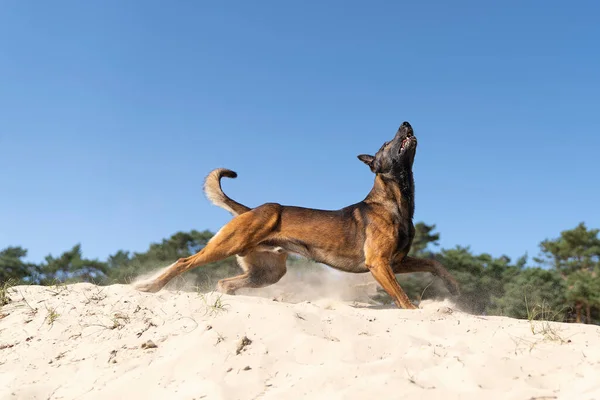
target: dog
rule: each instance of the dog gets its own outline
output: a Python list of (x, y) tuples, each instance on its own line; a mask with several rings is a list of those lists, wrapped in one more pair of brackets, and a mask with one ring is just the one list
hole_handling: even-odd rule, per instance
[(286, 260), (290, 252), (345, 272), (356, 273), (370, 272), (377, 282), (391, 297), (398, 308), (411, 309), (416, 308), (396, 280), (395, 274), (418, 272), (428, 272), (441, 278), (452, 295), (460, 293), (457, 282), (441, 263), (431, 259), (422, 259), (408, 256), (415, 233), (413, 222), (414, 206), (414, 181), (412, 169), (418, 141), (409, 122), (403, 122), (392, 140), (385, 142), (375, 156), (362, 154), (357, 157), (368, 166), (375, 175), (374, 186), (363, 201), (338, 210), (322, 210), (267, 203), (252, 209), (228, 197), (221, 188), (221, 177), (237, 178), (235, 171), (221, 168), (213, 170), (205, 180), (204, 190), (210, 202), (230, 212), (235, 217), (220, 229), (197, 254), (178, 260), (153, 279), (138, 283), (135, 287), (140, 291), (157, 292), (175, 277), (191, 269), (235, 255), (244, 274), (218, 281), (217, 291), (233, 295), (239, 288), (260, 288), (279, 282), (286, 272)]

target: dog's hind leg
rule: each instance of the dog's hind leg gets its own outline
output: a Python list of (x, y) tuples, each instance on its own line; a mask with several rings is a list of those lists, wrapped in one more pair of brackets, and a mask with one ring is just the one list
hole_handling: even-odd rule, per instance
[(189, 257), (180, 259), (168, 267), (158, 276), (147, 281), (140, 282), (135, 285), (136, 289), (147, 292), (156, 292), (163, 288), (168, 282), (177, 276), (196, 267), (223, 259), (236, 254), (243, 254), (253, 249), (275, 229), (279, 223), (281, 206), (277, 204), (265, 204), (252, 210), (235, 217), (214, 236), (201, 251)]
[(286, 265), (287, 253), (275, 253), (260, 251), (252, 251), (243, 256), (238, 256), (238, 262), (245, 272), (244, 274), (234, 277), (225, 279), (218, 281), (217, 290), (223, 293), (229, 294), (233, 294), (238, 290), (242, 288), (258, 288), (268, 286), (277, 282), (286, 274)]
[(439, 276), (444, 281), (445, 285), (451, 294), (456, 296), (460, 294), (459, 286), (456, 280), (440, 262), (432, 259), (425, 259), (406, 256), (399, 262), (393, 263), (392, 267), (395, 274), (419, 272), (430, 272), (435, 276)]

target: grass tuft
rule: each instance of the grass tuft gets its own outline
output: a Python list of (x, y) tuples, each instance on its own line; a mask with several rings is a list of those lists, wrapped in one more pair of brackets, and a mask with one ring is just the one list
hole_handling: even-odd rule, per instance
[(8, 279), (7, 281), (3, 282), (0, 286), (0, 307), (1, 307), (8, 304), (12, 301), (11, 297), (9, 296), (9, 292), (13, 286), (17, 285), (17, 281), (13, 279)]
[(47, 314), (46, 318), (45, 319), (48, 325), (53, 326), (54, 322), (60, 317), (60, 315), (56, 310), (56, 308), (46, 306)]
[(557, 311), (553, 310), (543, 301), (541, 305), (537, 304), (530, 308), (526, 294), (525, 296), (525, 301), (527, 312), (527, 317), (530, 324), (530, 328), (533, 335), (542, 335), (547, 340), (563, 343), (567, 342), (560, 334), (555, 324), (558, 318), (564, 314), (564, 309)]

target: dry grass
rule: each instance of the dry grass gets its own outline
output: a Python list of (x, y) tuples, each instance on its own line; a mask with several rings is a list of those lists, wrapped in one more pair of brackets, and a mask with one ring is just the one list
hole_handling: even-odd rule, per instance
[(557, 317), (563, 314), (564, 310), (554, 311), (544, 302), (541, 304), (532, 305), (531, 309), (526, 296), (525, 297), (525, 302), (527, 309), (528, 320), (530, 324), (530, 328), (533, 335), (542, 335), (545, 340), (555, 341), (561, 343), (565, 343), (567, 342), (559, 333), (556, 323)]
[(110, 329), (120, 329), (125, 326), (125, 324), (129, 323), (130, 319), (128, 316), (122, 313), (114, 313), (111, 320), (112, 324), (109, 328)]
[(225, 303), (222, 298), (224, 296), (221, 294), (217, 295), (214, 299), (210, 299), (210, 293), (207, 294), (203, 293), (198, 293), (203, 302), (206, 308), (206, 314), (209, 316), (216, 316), (223, 312), (227, 311), (229, 307), (229, 304)]
[(48, 325), (53, 326), (53, 325), (60, 316), (60, 315), (56, 310), (56, 308), (46, 306), (47, 314), (47, 315), (45, 319)]
[(9, 296), (9, 292), (13, 286), (15, 286), (17, 282), (13, 279), (8, 279), (7, 281), (3, 282), (0, 286), (0, 307), (1, 307), (8, 304), (12, 301), (11, 297)]

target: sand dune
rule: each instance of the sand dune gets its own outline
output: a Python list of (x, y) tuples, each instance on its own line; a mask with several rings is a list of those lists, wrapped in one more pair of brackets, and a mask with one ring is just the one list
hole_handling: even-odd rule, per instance
[(263, 296), (235, 296), (168, 290), (155, 294), (140, 293), (125, 285), (98, 287), (88, 283), (60, 287), (19, 286), (11, 290), (12, 303), (2, 308), (0, 323), (0, 399), (403, 399), (600, 399), (600, 329), (595, 326), (522, 321), (501, 317), (478, 317), (459, 312), (449, 303), (425, 302), (418, 311), (406, 311), (338, 298), (306, 301), (272, 300), (274, 293), (267, 290), (254, 292)]

